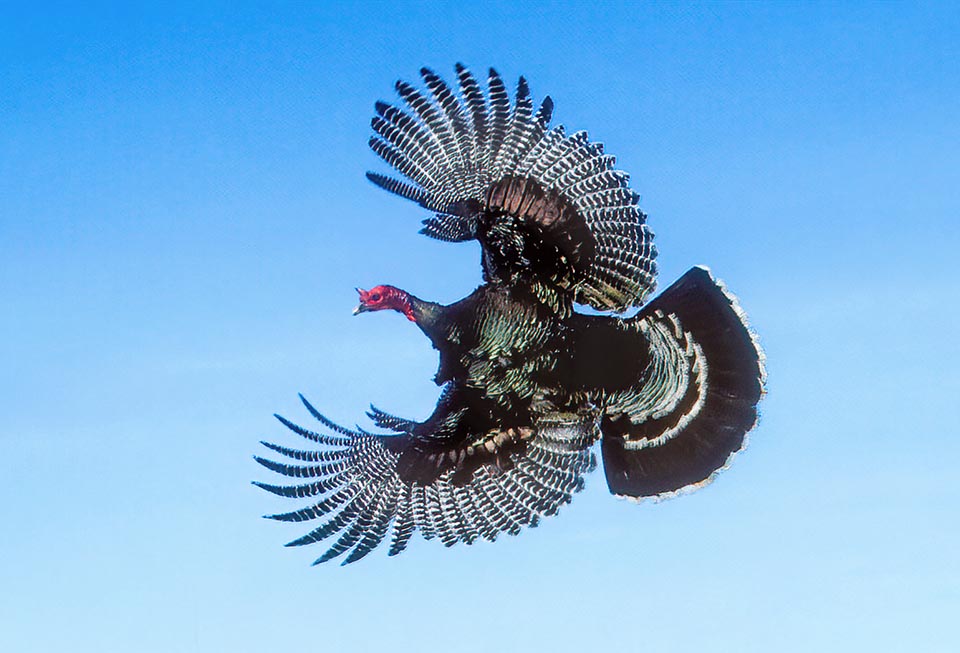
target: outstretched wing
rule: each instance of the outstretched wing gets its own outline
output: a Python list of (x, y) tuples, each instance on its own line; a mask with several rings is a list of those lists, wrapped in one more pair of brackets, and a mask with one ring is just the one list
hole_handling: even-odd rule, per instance
[(457, 64), (459, 95), (429, 68), (421, 71), (426, 93), (400, 80), (395, 87), (406, 108), (377, 102), (370, 147), (405, 178), (396, 179), (372, 172), (367, 175), (374, 183), (437, 213), (424, 222), (424, 234), (446, 241), (480, 240), (484, 249), (484, 271), (489, 282), (515, 281), (518, 277), (544, 286), (551, 292), (599, 309), (621, 311), (641, 304), (655, 285), (656, 267), (653, 239), (626, 173), (615, 169), (615, 158), (604, 153), (602, 143), (590, 142), (585, 131), (567, 135), (563, 127), (548, 128), (554, 105), (548, 96), (535, 113), (527, 82), (521, 76), (513, 103), (499, 74), (490, 68), (486, 95), (471, 71)]
[[(279, 420), (292, 431), (312, 442), (317, 448), (301, 450), (264, 442), (264, 446), (296, 463), (282, 463), (258, 457), (257, 462), (280, 475), (302, 480), (296, 485), (254, 484), (279, 496), (310, 500), (307, 506), (291, 512), (267, 516), (272, 519), (297, 522), (323, 520), (321, 524), (287, 546), (304, 545), (338, 537), (315, 564), (325, 562), (348, 552), (343, 565), (363, 558), (390, 535), (389, 556), (402, 552), (416, 530), (426, 539), (439, 538), (447, 547), (460, 542), (470, 544), (481, 538), (492, 541), (504, 532), (515, 535), (525, 526), (535, 527), (543, 516), (552, 515), (583, 487), (583, 476), (596, 466), (590, 446), (596, 439), (596, 422), (560, 418), (540, 420), (532, 433), (499, 431), (484, 433), (479, 440), (479, 449), (468, 455), (462, 441), (417, 453), (414, 447), (425, 439), (409, 432), (413, 422), (375, 410), (375, 421), (404, 432), (396, 435), (380, 435), (347, 429), (328, 420), (301, 397), (309, 412), (325, 427), (325, 432), (312, 432), (278, 416)], [(425, 482), (401, 473), (402, 458), (417, 455), (439, 472)]]
[(581, 389), (604, 412), (602, 453), (608, 486), (613, 494), (637, 498), (663, 496), (707, 484), (745, 446), (747, 433), (755, 426), (765, 378), (763, 355), (735, 299), (704, 267), (692, 269), (631, 319), (622, 321), (584, 316), (578, 329), (575, 374)]

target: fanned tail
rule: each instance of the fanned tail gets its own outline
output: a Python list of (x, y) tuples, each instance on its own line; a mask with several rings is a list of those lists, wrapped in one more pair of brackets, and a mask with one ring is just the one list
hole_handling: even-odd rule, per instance
[[(584, 371), (586, 383), (605, 388), (594, 397), (604, 410), (602, 452), (608, 486), (613, 494), (636, 498), (662, 497), (704, 486), (729, 465), (734, 455), (745, 447), (747, 433), (756, 425), (765, 379), (764, 356), (735, 298), (704, 268), (693, 268), (630, 320), (600, 332), (604, 338), (593, 338), (595, 356), (606, 354), (607, 368), (601, 363)], [(609, 362), (613, 356), (625, 361), (620, 367)]]

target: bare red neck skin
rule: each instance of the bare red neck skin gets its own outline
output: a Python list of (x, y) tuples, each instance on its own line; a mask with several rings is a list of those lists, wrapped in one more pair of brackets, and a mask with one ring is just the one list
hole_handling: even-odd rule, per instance
[(385, 286), (390, 308), (404, 314), (411, 322), (416, 322), (413, 310), (413, 304), (411, 300), (411, 296), (406, 291), (390, 286)]
[(358, 289), (362, 306), (368, 311), (387, 310), (394, 310), (403, 314), (411, 321), (416, 322), (412, 298), (410, 294), (393, 286), (381, 285), (366, 291)]

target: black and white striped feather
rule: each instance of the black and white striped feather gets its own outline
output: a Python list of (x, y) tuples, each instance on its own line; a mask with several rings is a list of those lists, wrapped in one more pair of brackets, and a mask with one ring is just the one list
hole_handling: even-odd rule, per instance
[[(654, 241), (626, 173), (615, 169), (615, 159), (580, 131), (568, 136), (562, 126), (549, 128), (554, 102), (547, 96), (536, 111), (527, 82), (521, 76), (513, 102), (500, 75), (490, 68), (485, 92), (473, 74), (459, 63), (456, 68), (458, 90), (454, 91), (439, 75), (426, 68), (420, 70), (426, 93), (401, 80), (395, 86), (404, 108), (377, 102), (370, 145), (373, 151), (405, 178), (405, 182), (372, 172), (367, 177), (384, 189), (411, 200), (438, 214), (424, 221), (423, 234), (450, 242), (479, 238), (486, 248), (495, 248), (504, 240), (488, 241), (481, 226), (483, 212), (501, 208), (486, 206), (489, 192), (507, 178), (526, 179), (545, 194), (556, 192), (586, 230), (586, 238), (595, 242), (583, 244), (584, 260), (559, 274), (539, 259), (532, 262), (517, 256), (513, 248), (502, 256), (510, 266), (484, 269), (491, 281), (515, 282), (512, 272), (518, 271), (576, 302), (602, 310), (621, 311), (641, 304), (655, 286), (656, 270)], [(550, 240), (555, 236), (539, 222), (540, 213), (520, 216), (531, 228), (517, 232), (522, 240)]]
[[(596, 421), (560, 415), (540, 419), (536, 432), (519, 451), (512, 453), (506, 470), (491, 464), (479, 465), (468, 478), (458, 478), (457, 469), (448, 469), (428, 485), (404, 481), (396, 470), (405, 442), (402, 435), (379, 435), (344, 428), (327, 419), (301, 397), (309, 412), (325, 427), (325, 432), (314, 432), (277, 416), (288, 429), (311, 442), (317, 449), (301, 450), (264, 442), (265, 447), (294, 461), (290, 463), (256, 457), (257, 462), (273, 472), (299, 481), (292, 485), (254, 484), (279, 496), (309, 500), (309, 505), (290, 512), (268, 515), (272, 519), (291, 522), (321, 522), (310, 531), (287, 545), (298, 546), (334, 540), (314, 565), (344, 556), (343, 565), (360, 560), (386, 539), (390, 539), (389, 556), (402, 552), (418, 530), (425, 539), (439, 539), (447, 546), (481, 540), (494, 541), (501, 533), (518, 534), (525, 527), (536, 527), (542, 517), (553, 515), (583, 487), (583, 477), (596, 467), (596, 458), (590, 450), (598, 435)], [(371, 414), (377, 423), (391, 428), (406, 427), (413, 422), (372, 409)]]

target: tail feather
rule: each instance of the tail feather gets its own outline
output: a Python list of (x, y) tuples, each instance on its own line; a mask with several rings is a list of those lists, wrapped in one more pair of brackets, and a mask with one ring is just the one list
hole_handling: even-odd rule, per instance
[(733, 456), (745, 447), (748, 433), (756, 424), (758, 417), (757, 405), (764, 392), (764, 356), (735, 298), (704, 268), (693, 268), (645, 308), (634, 320), (639, 323), (670, 325), (658, 333), (670, 336), (665, 340), (650, 340), (650, 360), (668, 360), (663, 351), (669, 346), (682, 353), (671, 372), (674, 382), (661, 393), (660, 410), (648, 412), (639, 419), (637, 415), (608, 416), (604, 418), (602, 453), (608, 485), (612, 493), (633, 498), (662, 497), (702, 487), (730, 464)]

